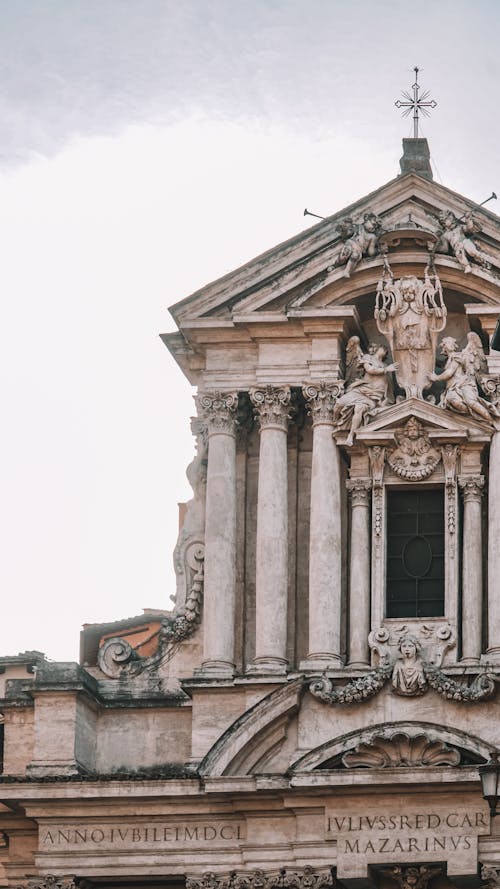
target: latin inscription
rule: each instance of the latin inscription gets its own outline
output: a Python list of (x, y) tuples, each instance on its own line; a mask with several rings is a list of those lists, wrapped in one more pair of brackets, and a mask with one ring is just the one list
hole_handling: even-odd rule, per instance
[(222, 845), (244, 839), (244, 822), (213, 822), (182, 822), (124, 825), (59, 826), (55, 825), (41, 828), (40, 839), (41, 848), (45, 850), (58, 848), (56, 850), (96, 847), (108, 849), (119, 848), (127, 849), (141, 847), (162, 847), (166, 849), (187, 846)]
[(420, 860), (423, 855), (429, 860), (448, 860), (456, 873), (466, 873), (477, 868), (476, 856), (478, 835), (489, 833), (489, 816), (485, 810), (450, 810), (428, 811), (419, 811), (395, 814), (378, 813), (358, 815), (342, 815), (330, 813), (327, 818), (326, 828), (327, 836), (337, 839), (337, 851), (340, 877), (354, 876), (365, 872), (367, 863), (409, 861)]

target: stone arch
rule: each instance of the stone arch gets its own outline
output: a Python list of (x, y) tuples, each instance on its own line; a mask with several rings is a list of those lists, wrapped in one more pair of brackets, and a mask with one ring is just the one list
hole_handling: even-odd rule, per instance
[(425, 735), (432, 741), (439, 741), (453, 749), (458, 749), (481, 761), (486, 762), (491, 758), (492, 752), (498, 752), (495, 747), (477, 736), (466, 733), (458, 729), (433, 723), (421, 722), (392, 722), (375, 724), (365, 729), (352, 731), (342, 736), (328, 741), (303, 755), (290, 766), (290, 773), (298, 773), (311, 772), (318, 769), (325, 768), (325, 764), (363, 744), (369, 744), (382, 734), (389, 737), (397, 733), (405, 734), (410, 738)]
[(198, 769), (203, 776), (247, 775), (264, 765), (279, 748), (285, 739), (287, 727), (293, 715), (298, 711), (300, 699), (303, 688), (303, 680), (299, 679), (273, 691), (239, 717), (221, 736), (205, 756)]

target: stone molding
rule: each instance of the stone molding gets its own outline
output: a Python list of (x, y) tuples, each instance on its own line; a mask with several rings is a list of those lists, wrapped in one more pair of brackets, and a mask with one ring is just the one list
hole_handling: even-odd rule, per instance
[(288, 422), (296, 411), (291, 403), (292, 396), (290, 386), (276, 387), (269, 385), (262, 388), (254, 388), (250, 389), (249, 393), (251, 401), (254, 407), (254, 414), (258, 422), (261, 431), (268, 428), (274, 428), (286, 432), (288, 427)]
[(267, 872), (260, 870), (245, 872), (233, 872), (226, 876), (210, 872), (204, 874), (200, 877), (186, 877), (186, 889), (332, 889), (336, 884), (332, 868), (318, 869), (306, 865), (302, 870), (290, 870), (284, 867), (274, 872)]
[(463, 476), (458, 478), (458, 484), (461, 491), (464, 502), (480, 502), (483, 494), (485, 481), (484, 476)]
[(231, 435), (235, 435), (236, 431), (237, 421), (236, 413), (238, 406), (238, 392), (227, 392), (215, 391), (211, 392), (200, 393), (196, 399), (199, 412), (206, 424), (209, 436), (215, 433), (222, 433)]
[(316, 383), (308, 383), (303, 386), (302, 390), (306, 403), (307, 412), (311, 417), (313, 426), (324, 425), (328, 425), (333, 426), (333, 411), (337, 398), (343, 393), (344, 385), (344, 381), (340, 380), (338, 382), (330, 383), (323, 381)]
[(354, 478), (346, 481), (346, 487), (349, 493), (351, 499), (352, 507), (360, 506), (367, 507), (369, 506), (369, 495), (372, 488), (372, 480), (369, 478)]

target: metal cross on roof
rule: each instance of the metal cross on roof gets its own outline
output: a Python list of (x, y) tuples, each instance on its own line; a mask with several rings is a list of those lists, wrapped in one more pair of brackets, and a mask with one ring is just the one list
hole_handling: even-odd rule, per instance
[(418, 131), (419, 111), (429, 117), (429, 113), (428, 108), (434, 109), (438, 103), (434, 100), (427, 101), (429, 95), (429, 91), (425, 91), (419, 96), (420, 85), (418, 83), (418, 78), (419, 68), (415, 66), (415, 81), (412, 86), (413, 92), (413, 97), (408, 91), (402, 91), (403, 96), (407, 101), (396, 100), (395, 104), (397, 108), (403, 108), (402, 116), (407, 117), (413, 110), (414, 138), (418, 138)]

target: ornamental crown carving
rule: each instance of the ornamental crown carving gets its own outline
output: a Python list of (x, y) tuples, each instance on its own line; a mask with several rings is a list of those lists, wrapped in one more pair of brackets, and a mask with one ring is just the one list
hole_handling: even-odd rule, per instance
[(441, 459), (441, 452), (432, 446), (429, 436), (421, 422), (414, 417), (410, 417), (403, 428), (395, 433), (397, 447), (390, 451), (387, 456), (387, 461), (393, 472), (401, 478), (413, 481), (418, 481), (428, 478), (434, 471)]

